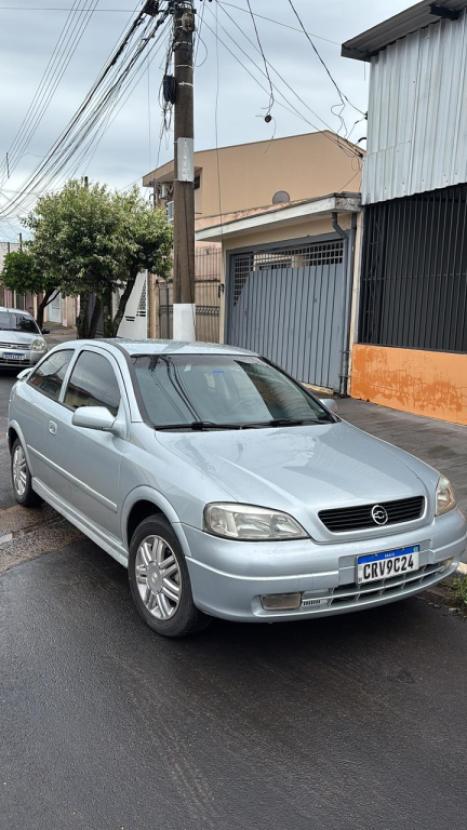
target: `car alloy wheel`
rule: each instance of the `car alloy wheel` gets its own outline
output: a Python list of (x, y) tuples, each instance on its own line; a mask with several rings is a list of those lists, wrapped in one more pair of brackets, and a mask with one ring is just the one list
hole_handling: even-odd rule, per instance
[(177, 560), (171, 547), (166, 540), (155, 534), (144, 538), (137, 549), (135, 566), (136, 574), (136, 581), (140, 597), (149, 613), (160, 620), (169, 620), (175, 613), (179, 606), (182, 590), (182, 576)]
[(21, 444), (17, 443), (13, 453), (12, 466), (13, 485), (16, 493), (20, 498), (24, 497), (27, 487), (27, 465), (24, 451)]
[(20, 440), (16, 438), (11, 448), (11, 477), (15, 498), (18, 504), (24, 507), (38, 507), (41, 503), (41, 499), (33, 490), (31, 476), (27, 461), (26, 454)]
[(182, 637), (204, 629), (209, 622), (209, 618), (200, 612), (193, 602), (190, 578), (184, 554), (174, 530), (165, 517), (155, 514), (143, 520), (134, 531), (130, 542), (128, 572), (130, 590), (138, 612), (149, 627), (165, 637)]

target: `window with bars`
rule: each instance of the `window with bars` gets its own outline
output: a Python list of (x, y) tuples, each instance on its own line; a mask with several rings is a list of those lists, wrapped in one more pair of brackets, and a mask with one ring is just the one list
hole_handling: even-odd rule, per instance
[(247, 279), (252, 273), (294, 268), (316, 267), (342, 264), (344, 255), (344, 242), (341, 238), (336, 240), (317, 242), (296, 246), (298, 247), (275, 248), (238, 254), (233, 255), (233, 305), (237, 304)]
[(407, 348), (461, 352), (467, 352), (467, 185), (463, 184), (366, 207), (362, 267), (359, 339), (361, 343)]

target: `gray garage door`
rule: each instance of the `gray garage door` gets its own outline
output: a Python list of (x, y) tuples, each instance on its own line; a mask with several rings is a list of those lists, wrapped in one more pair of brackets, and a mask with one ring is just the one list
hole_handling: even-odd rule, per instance
[(230, 260), (227, 305), (226, 338), (228, 343), (256, 351), (273, 361), (301, 381), (342, 392), (346, 391), (343, 386), (342, 371), (348, 310), (348, 295), (346, 273), (346, 240), (337, 236), (297, 245), (254, 250), (232, 254)]

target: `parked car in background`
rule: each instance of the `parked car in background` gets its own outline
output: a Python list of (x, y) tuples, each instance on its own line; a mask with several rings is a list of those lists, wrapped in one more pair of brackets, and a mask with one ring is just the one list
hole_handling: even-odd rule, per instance
[(255, 353), (227, 346), (173, 342), (108, 340), (69, 342), (52, 350), (36, 368), (22, 373), (11, 394), (8, 431), (13, 487), (17, 502), (28, 507), (43, 498), (128, 569), (131, 594), (144, 621), (162, 635), (181, 636), (202, 626), (210, 615), (249, 623), (293, 620), (359, 610), (411, 596), (453, 573), (466, 552), (466, 522), (447, 479), (420, 460), (349, 425), (282, 371)]
[(12, 308), (0, 307), (0, 367), (5, 366), (30, 366), (36, 364), (44, 355), (47, 351), (47, 344), (39, 327), (34, 319), (28, 312)]

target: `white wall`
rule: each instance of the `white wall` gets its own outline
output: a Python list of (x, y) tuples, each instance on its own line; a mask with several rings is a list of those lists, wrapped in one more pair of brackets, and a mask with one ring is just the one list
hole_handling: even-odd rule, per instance
[(118, 330), (118, 336), (120, 337), (138, 340), (147, 338), (147, 272), (141, 272), (137, 277), (131, 294), (127, 304), (124, 316)]

